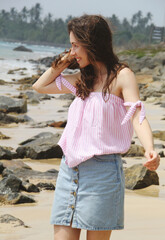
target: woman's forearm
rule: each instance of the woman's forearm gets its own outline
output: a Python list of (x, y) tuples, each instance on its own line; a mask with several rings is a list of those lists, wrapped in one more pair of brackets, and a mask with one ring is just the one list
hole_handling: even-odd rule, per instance
[(146, 151), (150, 151), (154, 149), (154, 145), (152, 133), (150, 126), (146, 118), (143, 120), (142, 124), (139, 123), (139, 119), (137, 118), (133, 120), (133, 126), (136, 133), (139, 139), (145, 150)]
[(59, 76), (64, 69), (68, 67), (69, 64), (67, 63), (63, 64), (60, 64), (62, 65), (57, 68), (55, 68), (51, 67), (41, 75), (39, 79), (32, 85), (32, 88), (38, 92), (44, 92), (44, 88), (54, 81), (57, 77), (58, 76)]

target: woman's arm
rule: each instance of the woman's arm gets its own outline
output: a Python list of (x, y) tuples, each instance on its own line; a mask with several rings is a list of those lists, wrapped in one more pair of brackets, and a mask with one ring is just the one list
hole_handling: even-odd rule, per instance
[[(56, 84), (55, 79), (60, 75), (62, 71), (70, 65), (70, 59), (68, 62), (69, 54), (68, 52), (61, 60), (59, 65), (56, 67), (55, 68), (51, 67), (41, 75), (39, 79), (32, 85), (32, 88), (36, 91), (40, 93), (55, 94), (67, 93), (71, 93), (71, 92), (66, 86), (62, 84), (62, 90), (59, 90), (59, 89)], [(79, 76), (79, 73), (75, 73), (77, 74), (65, 75), (65, 79), (74, 86), (75, 86), (75, 82), (76, 82)]]
[[(154, 147), (152, 132), (149, 124), (146, 118), (145, 118), (140, 125), (139, 121), (141, 108), (137, 107), (136, 111), (131, 119), (133, 124), (134, 129), (139, 139), (145, 150), (145, 157), (147, 158), (147, 162), (143, 165), (145, 166), (150, 170), (156, 170), (159, 165), (160, 158), (159, 157), (157, 153), (155, 152)], [(130, 69), (126, 68), (119, 73), (118, 80), (121, 87), (122, 94), (125, 102), (137, 102), (139, 99), (139, 92), (135, 76), (133, 72)]]

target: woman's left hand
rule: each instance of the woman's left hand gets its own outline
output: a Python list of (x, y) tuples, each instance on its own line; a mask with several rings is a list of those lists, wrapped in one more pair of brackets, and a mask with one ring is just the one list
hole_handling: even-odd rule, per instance
[(149, 151), (146, 151), (145, 154), (146, 159), (147, 157), (147, 162), (145, 163), (144, 164), (145, 167), (152, 171), (153, 171), (157, 169), (160, 163), (160, 158), (157, 152), (153, 150)]

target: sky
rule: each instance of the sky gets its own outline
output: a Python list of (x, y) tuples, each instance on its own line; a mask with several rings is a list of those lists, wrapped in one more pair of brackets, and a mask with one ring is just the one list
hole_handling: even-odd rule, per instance
[(130, 21), (133, 14), (136, 14), (140, 9), (145, 17), (148, 12), (151, 12), (153, 16), (152, 21), (156, 26), (165, 26), (165, 0), (26, 0), (28, 1), (20, 0), (0, 0), (0, 10), (4, 9), (8, 11), (13, 7), (19, 11), (25, 6), (29, 9), (37, 3), (40, 3), (41, 7), (43, 8), (42, 13), (43, 17), (50, 13), (53, 15), (53, 18), (59, 18), (66, 19), (70, 15), (75, 16), (80, 16), (85, 13), (90, 14), (100, 14), (106, 17), (110, 17), (114, 14), (122, 21), (126, 17)]

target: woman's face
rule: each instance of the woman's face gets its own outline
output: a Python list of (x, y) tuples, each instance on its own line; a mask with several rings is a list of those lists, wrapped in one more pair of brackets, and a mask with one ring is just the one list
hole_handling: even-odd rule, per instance
[(70, 33), (70, 41), (71, 45), (72, 45), (70, 54), (76, 59), (78, 64), (79, 64), (80, 68), (83, 68), (90, 64), (90, 63), (88, 59), (87, 53), (84, 47), (82, 46), (81, 45), (77, 40), (74, 35), (72, 31)]

